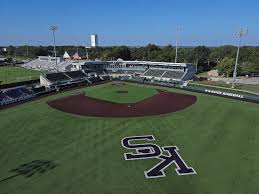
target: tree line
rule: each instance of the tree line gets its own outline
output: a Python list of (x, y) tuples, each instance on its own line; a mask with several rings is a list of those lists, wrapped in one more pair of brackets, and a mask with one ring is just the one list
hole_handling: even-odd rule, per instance
[[(115, 47), (101, 47), (91, 48), (86, 51), (85, 47), (81, 46), (57, 46), (57, 55), (62, 57), (66, 50), (71, 56), (77, 51), (82, 58), (86, 58), (86, 52), (89, 54), (89, 59), (93, 60), (97, 59), (104, 60), (111, 60), (120, 58), (124, 60), (138, 60), (174, 62), (175, 58), (175, 47), (171, 45), (162, 47), (152, 44), (148, 44), (147, 46), (141, 47), (113, 46)], [(235, 46), (225, 45), (226, 46), (214, 47), (199, 46), (195, 47), (182, 47), (178, 48), (178, 58), (177, 62), (195, 63), (199, 72), (207, 71), (213, 69), (218, 69), (220, 73), (229, 76), (233, 73), (237, 49)], [(245, 46), (240, 49), (238, 69), (238, 74), (242, 75), (254, 73), (259, 73), (259, 47)], [(1, 55), (14, 58), (15, 57), (29, 58), (32, 59), (40, 56), (53, 55), (53, 46), (25, 46), (16, 47), (12, 46), (7, 47), (7, 52), (2, 51)]]

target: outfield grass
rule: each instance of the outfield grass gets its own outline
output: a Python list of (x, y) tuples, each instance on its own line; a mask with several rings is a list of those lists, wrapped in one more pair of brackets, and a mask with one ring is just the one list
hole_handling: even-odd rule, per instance
[(0, 67), (0, 84), (5, 84), (12, 83), (20, 81), (24, 81), (32, 79), (39, 79), (39, 77), (41, 73), (40, 71), (26, 69), (21, 67), (15, 67), (3, 66), (5, 67)]
[[(40, 174), (35, 174), (28, 178), (21, 175), (7, 180), (0, 183), (0, 193), (17, 193), (21, 194), (50, 193), (125, 193), (170, 194), (175, 193), (179, 194), (230, 193), (240, 194), (247, 193), (258, 193), (259, 167), (259, 122), (258, 118), (259, 112), (259, 106), (251, 103), (236, 101), (220, 97), (199, 94), (172, 89), (167, 90), (197, 95), (198, 101), (191, 107), (179, 112), (158, 116), (138, 118), (119, 118), (121, 119), (85, 117), (68, 114), (52, 109), (47, 105), (46, 101), (77, 93), (82, 90), (95, 97), (103, 98), (103, 94), (111, 94), (110, 84), (106, 84), (107, 87), (97, 86), (75, 90), (49, 97), (12, 108), (0, 111), (0, 164), (0, 181), (16, 174), (9, 171), (22, 164), (41, 159), (54, 162), (58, 167)], [(187, 176), (179, 176), (175, 173), (173, 165), (166, 170), (166, 177), (157, 179), (146, 179), (143, 172), (149, 169), (159, 161), (155, 159), (134, 161), (124, 161), (123, 154), (128, 151), (121, 146), (120, 140), (125, 136), (153, 134), (158, 145), (177, 145), (184, 160), (197, 171), (197, 175)], [(150, 86), (142, 86), (135, 84), (128, 84), (128, 88), (138, 91), (156, 87)]]

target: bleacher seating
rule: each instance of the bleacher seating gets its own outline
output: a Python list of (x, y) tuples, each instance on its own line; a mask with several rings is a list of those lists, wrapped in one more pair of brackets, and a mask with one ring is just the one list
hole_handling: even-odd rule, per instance
[(11, 89), (6, 91), (5, 90), (5, 94), (9, 97), (14, 99), (18, 99), (23, 97), (27, 95), (23, 93), (25, 92), (23, 92), (19, 89)]
[(33, 60), (23, 65), (23, 67), (34, 69), (48, 70), (49, 69), (55, 69), (55, 62), (44, 61), (40, 61), (37, 59), (35, 60)]
[(10, 101), (10, 97), (9, 99), (7, 95), (6, 97), (6, 94), (0, 91), (0, 104), (2, 105), (7, 102)]
[(85, 74), (81, 71), (71, 71), (69, 72), (65, 72), (66, 75), (74, 80), (78, 80), (87, 78), (87, 75)]
[(82, 70), (87, 74), (91, 74), (90, 75), (92, 74), (103, 75), (108, 75), (107, 70), (103, 69), (98, 70), (84, 69), (86, 70)]
[(123, 70), (117, 69), (115, 70), (107, 70), (107, 73), (110, 74), (125, 74), (126, 70)]
[(102, 69), (103, 70), (95, 70), (95, 74), (96, 73), (99, 75), (107, 75), (107, 74), (106, 70)]
[(19, 87), (21, 88), (15, 88), (9, 89), (4, 91), (3, 93), (10, 98), (16, 101), (18, 100), (18, 101), (34, 97), (35, 95), (36, 94), (32, 91), (24, 87)]
[[(73, 63), (70, 61), (63, 61), (57, 64), (57, 66), (59, 71), (66, 71), (66, 67), (68, 67)], [(56, 66), (54, 65), (55, 70), (56, 68)]]
[(184, 72), (182, 71), (168, 71), (161, 77), (164, 78), (179, 79), (181, 79), (184, 74)]
[(135, 74), (143, 74), (144, 72), (144, 70), (126, 70), (125, 73), (126, 74), (134, 75)]
[(130, 80), (136, 82), (140, 83), (144, 83), (145, 78), (144, 77), (132, 76)]
[(106, 80), (110, 80), (111, 78), (111, 76), (105, 75), (106, 76), (101, 76), (101, 79)]
[(89, 73), (95, 73), (95, 71), (90, 69), (85, 69), (84, 72), (88, 74)]
[(49, 81), (54, 82), (61, 82), (68, 81), (71, 79), (68, 77), (63, 73), (52, 73), (50, 74), (46, 74), (46, 77)]
[(20, 87), (18, 88), (13, 88), (1, 91), (0, 94), (0, 106), (1, 106), (13, 103), (20, 101), (21, 101), (32, 98), (36, 96), (35, 92), (25, 87)]
[(37, 93), (42, 93), (46, 91), (46, 90), (45, 86), (40, 86), (42, 87), (32, 88), (32, 90), (33, 92), (39, 94)]
[(193, 79), (196, 72), (196, 66), (191, 64), (188, 64), (188, 70), (184, 75), (182, 79), (184, 81), (190, 80)]
[(94, 76), (87, 79), (93, 83), (99, 82), (103, 80), (98, 76), (96, 77)]
[(126, 75), (124, 76), (120, 76), (120, 79), (123, 80), (129, 80), (130, 78), (131, 77)]
[(28, 95), (32, 95), (36, 94), (32, 91), (26, 88), (22, 88), (24, 87), (20, 88), (20, 92), (21, 91), (26, 94)]
[[(18, 89), (13, 89), (5, 91), (5, 94), (14, 99), (16, 98), (28, 96), (26, 95), (32, 95), (27, 93), (29, 93), (29, 91), (27, 89), (23, 88), (16, 88)], [(26, 94), (24, 91), (26, 91), (27, 90)]]
[(58, 60), (57, 66), (56, 68), (56, 63), (55, 61), (51, 61), (47, 60), (46, 61), (37, 59), (30, 61), (29, 62), (22, 65), (23, 67), (32, 69), (45, 70), (56, 70), (57, 67), (59, 71), (64, 71), (68, 65), (69, 66), (71, 63), (71, 61), (60, 61)]
[(164, 74), (162, 73), (165, 73), (166, 70), (154, 69), (147, 69), (149, 70), (145, 72), (144, 75), (145, 76), (156, 77), (160, 77)]

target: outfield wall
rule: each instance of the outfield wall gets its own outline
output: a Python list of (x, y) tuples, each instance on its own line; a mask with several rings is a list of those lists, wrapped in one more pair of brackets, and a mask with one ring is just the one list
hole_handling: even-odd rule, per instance
[(210, 87), (200, 86), (202, 87), (198, 87), (188, 86), (188, 85), (181, 88), (179, 89), (183, 89), (196, 92), (207, 94), (209, 95), (220, 96), (233, 99), (245, 101), (257, 103), (259, 103), (259, 96), (255, 95), (251, 95), (245, 92), (240, 92), (229, 89), (222, 89)]

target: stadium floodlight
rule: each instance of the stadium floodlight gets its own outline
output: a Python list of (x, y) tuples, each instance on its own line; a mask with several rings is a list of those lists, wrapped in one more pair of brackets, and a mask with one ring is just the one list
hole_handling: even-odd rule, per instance
[(28, 45), (26, 45), (26, 52), (27, 60), (29, 57), (29, 52)]
[(177, 63), (178, 51), (178, 44), (179, 32), (184, 28), (181, 26), (176, 26), (176, 48), (175, 59), (175, 63)]
[(87, 59), (88, 61), (89, 57), (88, 49), (92, 48), (88, 46), (85, 47), (86, 51), (86, 54)]
[(76, 48), (76, 52), (79, 56), (79, 49), (78, 46), (79, 48), (79, 43), (77, 41), (75, 44)]
[(235, 86), (236, 77), (237, 73), (237, 68), (239, 56), (241, 42), (243, 37), (245, 37), (247, 35), (248, 31), (247, 29), (243, 28), (241, 28), (239, 32), (235, 33), (235, 37), (236, 36), (239, 38), (237, 51), (235, 65), (234, 69), (233, 76), (232, 88), (236, 87)]
[(56, 48), (56, 44), (55, 31), (57, 31), (58, 27), (54, 25), (50, 26), (50, 29), (53, 33), (53, 38), (54, 52), (55, 58), (56, 70), (58, 73), (57, 59)]

